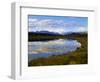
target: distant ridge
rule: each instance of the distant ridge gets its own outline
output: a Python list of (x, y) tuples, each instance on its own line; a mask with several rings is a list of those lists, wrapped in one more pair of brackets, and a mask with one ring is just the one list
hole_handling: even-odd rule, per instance
[(29, 32), (29, 34), (34, 34), (47, 35), (62, 35), (60, 34), (55, 32), (43, 31), (37, 31), (35, 32)]
[(35, 32), (27, 32), (30, 34), (35, 34), (39, 35), (37, 34), (42, 35), (77, 35), (84, 34), (88, 34), (85, 32), (70, 32), (59, 34), (61, 33), (47, 31), (37, 31)]

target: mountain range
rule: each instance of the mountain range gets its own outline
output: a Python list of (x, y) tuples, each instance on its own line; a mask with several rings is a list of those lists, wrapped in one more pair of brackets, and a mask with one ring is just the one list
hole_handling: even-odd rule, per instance
[(61, 33), (63, 34), (60, 33), (47, 31), (38, 31), (34, 32), (29, 32), (29, 34), (34, 34), (47, 35), (73, 35), (82, 34), (86, 34), (86, 32), (73, 32)]

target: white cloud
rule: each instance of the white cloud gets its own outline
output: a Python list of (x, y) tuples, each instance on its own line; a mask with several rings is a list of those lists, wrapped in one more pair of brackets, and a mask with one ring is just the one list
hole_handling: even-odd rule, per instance
[[(69, 31), (74, 32), (74, 31), (77, 32), (82, 32), (86, 31), (86, 27), (81, 27), (83, 26), (79, 24), (74, 22), (66, 22), (63, 20), (59, 20), (47, 19), (43, 19), (39, 20), (41, 19), (35, 19), (31, 18), (27, 21), (29, 21), (29, 31), (46, 31), (57, 32), (62, 34), (64, 32), (71, 32)], [(76, 27), (74, 26), (79, 27), (75, 29), (74, 27)], [(74, 28), (71, 28), (72, 27)]]
[(36, 19), (29, 19), (28, 21), (29, 25), (28, 23), (29, 27), (34, 27), (34, 25), (39, 21)]
[(79, 27), (79, 28), (74, 31), (77, 32), (86, 32), (87, 30), (87, 28), (85, 27)]
[(31, 18), (27, 21), (32, 22), (34, 22), (38, 20), (36, 19)]
[(47, 19), (41, 20), (33, 19), (29, 19), (29, 26), (33, 26), (34, 28), (34, 26), (39, 27), (52, 27), (50, 26), (55, 27), (59, 25), (64, 25), (64, 21), (62, 20), (57, 20)]
[(52, 29), (48, 29), (48, 31), (53, 32), (57, 32), (61, 34), (66, 31), (62, 28), (54, 29), (56, 28), (50, 28)]

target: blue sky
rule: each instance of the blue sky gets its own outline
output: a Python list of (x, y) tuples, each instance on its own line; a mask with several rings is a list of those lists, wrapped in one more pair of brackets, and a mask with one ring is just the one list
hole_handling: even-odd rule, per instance
[(38, 31), (44, 31), (57, 32), (63, 34), (61, 33), (74, 32), (87, 32), (88, 22), (88, 18), (86, 17), (81, 17), (67, 16), (52, 16), (38, 15), (29, 15), (28, 17), (28, 21), (29, 31), (32, 31), (30, 32), (35, 31), (33, 32)]

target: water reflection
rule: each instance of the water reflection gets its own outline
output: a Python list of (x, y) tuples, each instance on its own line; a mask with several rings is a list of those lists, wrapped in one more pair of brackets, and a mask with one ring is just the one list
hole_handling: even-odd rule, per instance
[(30, 60), (42, 57), (47, 57), (53, 55), (62, 55), (66, 53), (68, 53), (74, 51), (79, 47), (81, 47), (81, 44), (76, 40), (71, 40), (63, 39), (60, 39), (56, 40), (46, 41), (42, 42), (44, 41), (32, 42), (28, 42), (28, 58), (29, 62)]

